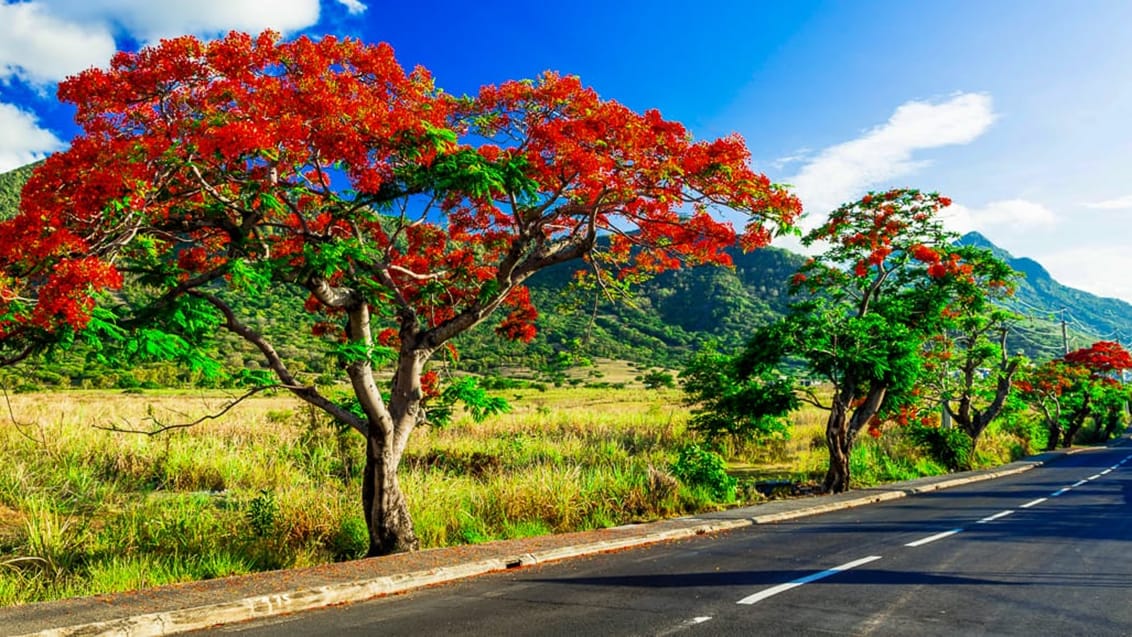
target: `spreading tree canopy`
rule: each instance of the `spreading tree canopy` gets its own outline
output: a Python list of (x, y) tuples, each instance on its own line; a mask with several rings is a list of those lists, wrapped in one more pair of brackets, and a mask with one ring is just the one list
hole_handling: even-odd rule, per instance
[[(426, 70), (403, 71), (389, 47), (330, 37), (288, 41), (269, 31), (256, 37), (238, 33), (208, 43), (189, 37), (170, 39), (136, 53), (118, 53), (106, 69), (90, 69), (60, 84), (59, 98), (74, 105), (82, 133), (36, 171), (23, 192), (20, 215), (0, 227), (0, 333), (10, 361), (26, 355), (39, 345), (83, 330), (107, 338), (161, 340), (155, 350), (205, 368), (198, 345), (224, 329), (258, 348), (276, 384), (367, 436), (363, 499), (373, 555), (417, 546), (396, 470), (412, 429), (426, 416), (421, 402), (437, 390), (424, 365), (441, 346), (499, 312), (498, 332), (511, 339), (531, 339), (537, 315), (523, 281), (542, 268), (569, 261), (586, 262), (598, 277), (624, 280), (692, 263), (727, 264), (726, 248), (737, 242), (755, 249), (792, 225), (801, 210), (797, 199), (750, 168), (748, 151), (739, 136), (695, 142), (681, 124), (601, 98), (576, 78), (554, 75), (484, 87), (476, 96), (455, 97), (438, 90)], [(344, 405), (296, 374), (287, 360), (231, 300), (267, 294), (301, 296), (319, 334), (339, 353), (355, 399)], [(741, 235), (712, 211), (720, 206), (746, 215)], [(394, 369), (391, 384), (380, 383), (373, 372), (385, 363)]]

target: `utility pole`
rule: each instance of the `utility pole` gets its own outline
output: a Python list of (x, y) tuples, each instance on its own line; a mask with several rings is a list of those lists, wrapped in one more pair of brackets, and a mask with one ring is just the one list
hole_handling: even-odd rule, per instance
[(1061, 328), (1064, 350), (1064, 354), (1070, 353), (1067, 330), (1067, 317), (1066, 319), (1067, 308), (1063, 308), (1061, 311)]

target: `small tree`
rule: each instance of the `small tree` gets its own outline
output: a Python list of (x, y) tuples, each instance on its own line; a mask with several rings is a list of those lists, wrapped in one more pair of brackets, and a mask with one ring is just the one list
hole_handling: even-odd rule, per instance
[[(772, 332), (783, 342), (769, 347), (803, 358), (813, 373), (833, 387), (828, 401), (811, 392), (804, 392), (804, 399), (829, 411), (825, 436), (831, 460), (822, 486), (826, 491), (841, 492), (850, 488), (850, 456), (857, 435), (866, 428), (877, 433), (881, 418), (911, 404), (922, 369), (926, 341), (946, 326), (945, 310), (961, 300), (982, 274), (983, 261), (954, 245), (955, 235), (944, 231), (936, 213), (951, 202), (944, 197), (915, 190), (896, 190), (869, 194), (832, 212), (827, 221), (805, 236), (805, 245), (825, 248), (803, 266), (793, 278), (794, 291), (806, 295), (793, 305), (783, 325)], [(748, 348), (764, 347), (756, 338)]]
[(944, 310), (944, 331), (928, 341), (925, 381), (932, 385), (942, 405), (954, 422), (971, 440), (970, 446), (973, 451), (986, 427), (1002, 412), (1012, 388), (1012, 381), (1023, 359), (1010, 356), (1006, 350), (1007, 325), (1015, 318), (1013, 314), (995, 305), (1013, 293), (1017, 274), (1004, 262), (985, 250), (964, 246), (956, 249), (965, 263), (972, 265), (971, 278), (956, 283), (956, 299)]
[(1088, 373), (1088, 381), (1079, 388), (1081, 406), (1075, 413), (1063, 435), (1062, 446), (1067, 447), (1071, 445), (1081, 430), (1087, 417), (1092, 417), (1099, 430), (1103, 428), (1102, 423), (1106, 418), (1111, 420), (1110, 412), (1119, 408), (1122, 387), (1117, 379), (1123, 370), (1132, 368), (1132, 356), (1119, 343), (1108, 341), (1099, 341), (1087, 348), (1083, 348), (1066, 354), (1063, 359), (1067, 364), (1084, 368)]
[(1088, 372), (1081, 367), (1067, 364), (1062, 360), (1056, 359), (1040, 365), (1026, 373), (1018, 384), (1023, 399), (1039, 413), (1046, 425), (1047, 433), (1046, 450), (1056, 449), (1061, 442), (1063, 435), (1078, 418), (1083, 419), (1087, 416), (1088, 406), (1086, 401), (1088, 380)]
[(753, 339), (765, 346), (758, 349), (749, 349), (739, 357), (723, 354), (711, 343), (689, 358), (681, 374), (681, 381), (686, 397), (685, 403), (693, 407), (690, 428), (711, 440), (730, 438), (741, 440), (762, 440), (784, 436), (788, 433), (788, 425), (784, 416), (798, 406), (791, 379), (777, 370), (774, 365), (779, 356), (768, 347), (782, 341), (768, 337)]
[[(437, 90), (423, 68), (405, 74), (388, 46), (334, 39), (282, 41), (270, 31), (257, 37), (236, 33), (206, 44), (187, 36), (114, 57), (109, 69), (91, 69), (60, 84), (60, 98), (74, 104), (82, 135), (38, 169), (24, 190), (20, 217), (0, 227), (2, 335), (22, 352), (32, 337), (63, 338), (81, 328), (106, 336), (161, 337), (161, 352), (200, 365), (199, 345), (225, 329), (259, 350), (277, 384), (367, 437), (362, 497), (373, 555), (416, 548), (417, 541), (396, 472), (411, 432), (426, 416), (424, 401), (438, 391), (424, 365), (453, 338), (502, 310), (498, 332), (511, 339), (532, 339), (537, 314), (523, 282), (538, 270), (583, 258), (603, 277), (649, 274), (691, 263), (725, 264), (737, 234), (710, 213), (719, 205), (750, 215), (741, 243), (755, 249), (792, 224), (800, 209), (796, 199), (750, 168), (748, 151), (738, 136), (696, 143), (680, 124), (600, 98), (574, 78), (547, 74), (538, 79), (485, 87), (475, 96), (455, 98)], [(340, 404), (294, 372), (273, 344), (239, 313), (234, 298), (296, 294), (343, 365), (354, 399)], [(384, 391), (374, 371), (387, 362), (394, 371)], [(106, 295), (126, 279), (130, 294)], [(254, 374), (249, 379), (263, 387), (270, 380)], [(596, 239), (610, 236), (606, 249)]]

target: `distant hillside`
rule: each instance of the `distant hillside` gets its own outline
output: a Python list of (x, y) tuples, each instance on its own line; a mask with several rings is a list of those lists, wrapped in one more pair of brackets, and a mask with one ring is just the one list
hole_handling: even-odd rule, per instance
[(1053, 356), (1062, 354), (1061, 323), (1063, 316), (1070, 332), (1070, 349), (1084, 347), (1098, 339), (1114, 340), (1119, 336), (1127, 340), (1132, 334), (1132, 304), (1113, 298), (1102, 297), (1064, 285), (1056, 281), (1042, 265), (1030, 258), (1016, 257), (996, 245), (980, 233), (971, 232), (961, 238), (959, 243), (987, 248), (1023, 275), (1014, 298), (1008, 304), (1011, 309), (1031, 320), (1020, 327), (1018, 337), (1023, 340), (1027, 337), (1036, 342), (1029, 345), (1041, 345), (1043, 353)]
[(612, 302), (596, 291), (581, 292), (570, 284), (579, 264), (567, 264), (537, 274), (529, 283), (539, 314), (537, 339), (529, 345), (504, 342), (492, 335), (492, 325), (485, 325), (460, 339), (459, 345), (464, 352), (464, 364), (476, 370), (521, 364), (543, 366), (568, 357), (614, 358), (658, 365), (678, 365), (689, 353), (711, 339), (729, 347), (742, 344), (754, 327), (773, 321), (786, 311), (788, 281), (804, 260), (802, 256), (773, 247), (747, 254), (733, 253), (734, 268), (705, 266), (664, 273), (639, 287), (631, 299)]
[(18, 209), (21, 190), (34, 169), (38, 166), (39, 162), (26, 165), (4, 173), (0, 173), (0, 219), (6, 219), (16, 215)]

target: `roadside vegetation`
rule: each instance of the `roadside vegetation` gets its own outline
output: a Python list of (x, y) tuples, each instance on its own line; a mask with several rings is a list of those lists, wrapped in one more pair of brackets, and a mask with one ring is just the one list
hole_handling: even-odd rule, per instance
[[(214, 411), (228, 399), (223, 393), (75, 391), (12, 395), (10, 401), (13, 420), (0, 429), (0, 606), (358, 558), (366, 552), (369, 537), (356, 500), (364, 461), (356, 433), (337, 428), (321, 413), (286, 395), (252, 398), (219, 419), (153, 436), (106, 431), (93, 426), (144, 427), (147, 419), (181, 423)], [(757, 443), (724, 438), (712, 446), (688, 430), (688, 412), (677, 389), (644, 389), (623, 366), (599, 365), (600, 374), (623, 387), (519, 388), (496, 392), (510, 401), (513, 410), (478, 422), (459, 414), (447, 428), (423, 428), (407, 449), (401, 475), (423, 548), (613, 526), (714, 509), (812, 490), (826, 469), (822, 413), (813, 408), (796, 412), (790, 434)], [(857, 486), (941, 473), (947, 469), (904, 428), (857, 445), (852, 461)], [(1043, 447), (1042, 428), (1033, 418), (1017, 418), (1014, 425), (994, 424), (981, 445), (976, 464), (992, 466)], [(727, 474), (713, 472), (713, 459), (727, 458)]]

